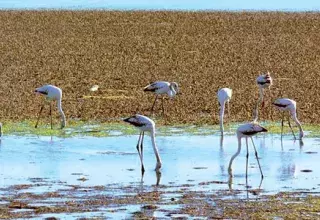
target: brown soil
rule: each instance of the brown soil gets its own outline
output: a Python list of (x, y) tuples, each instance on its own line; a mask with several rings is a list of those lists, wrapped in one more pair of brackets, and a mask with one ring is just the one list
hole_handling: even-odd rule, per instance
[[(45, 214), (54, 220), (57, 214), (62, 214), (59, 216), (69, 215), (82, 216), (87, 212), (91, 213), (92, 218), (82, 218), (85, 219), (105, 219), (117, 213), (121, 213), (134, 219), (154, 219), (154, 212), (160, 213), (164, 216), (174, 218), (179, 215), (184, 215), (186, 220), (190, 216), (195, 217), (207, 217), (210, 219), (269, 219), (278, 218), (301, 219), (319, 219), (320, 198), (316, 192), (308, 196), (309, 192), (281, 193), (269, 196), (257, 194), (258, 189), (253, 189), (248, 191), (248, 196), (243, 196), (246, 192), (238, 190), (223, 190), (206, 192), (199, 190), (194, 191), (190, 188), (181, 186), (176, 186), (172, 187), (167, 185), (155, 186), (150, 187), (132, 186), (127, 187), (121, 186), (99, 186), (85, 187), (77, 185), (70, 185), (69, 189), (59, 190), (54, 192), (38, 193), (23, 192), (17, 187), (3, 188), (2, 190), (0, 209), (0, 219), (26, 218), (41, 217)], [(138, 205), (139, 211), (132, 209), (132, 205)], [(176, 199), (171, 195), (179, 195)], [(115, 193), (120, 191), (119, 196)], [(241, 198), (238, 196), (242, 194)]]
[[(258, 97), (258, 89), (254, 81), (261, 72), (270, 71), (274, 80), (272, 91), (272, 97), (288, 97), (297, 100), (300, 120), (306, 123), (320, 123), (320, 99), (318, 99), (320, 67), (320, 13), (248, 12), (163, 12), (71, 11), (0, 11), (0, 72), (1, 80), (0, 95), (3, 99), (0, 103), (0, 120), (9, 119), (18, 120), (36, 118), (41, 99), (33, 94), (34, 89), (46, 83), (54, 84), (62, 88), (64, 93), (63, 107), (68, 118), (110, 120), (126, 116), (136, 112), (148, 115), (154, 96), (143, 92), (142, 88), (150, 82), (157, 80), (176, 81), (180, 86), (181, 94), (166, 104), (168, 123), (216, 123), (218, 107), (216, 93), (219, 87), (228, 87), (233, 89), (234, 93), (231, 105), (231, 120), (235, 121), (252, 120), (252, 110)], [(95, 84), (101, 86), (95, 93), (88, 90)], [(265, 114), (261, 119), (271, 119)]]

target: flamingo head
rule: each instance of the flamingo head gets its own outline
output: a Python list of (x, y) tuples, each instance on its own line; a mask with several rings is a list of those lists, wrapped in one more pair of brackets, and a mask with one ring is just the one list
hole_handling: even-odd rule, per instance
[(37, 94), (48, 95), (48, 91), (46, 90), (42, 90), (41, 88), (37, 88), (36, 90), (35, 88), (35, 93)]
[(171, 82), (170, 85), (171, 90), (174, 90), (175, 93), (178, 93), (179, 92), (179, 88), (177, 83), (175, 82)]

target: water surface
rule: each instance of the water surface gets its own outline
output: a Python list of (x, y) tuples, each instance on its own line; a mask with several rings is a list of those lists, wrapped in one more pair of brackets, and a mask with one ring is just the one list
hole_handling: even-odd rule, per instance
[[(29, 184), (37, 182), (51, 182), (48, 186), (39, 187), (34, 191), (53, 191), (60, 187), (78, 184), (85, 186), (104, 185), (113, 184), (127, 186), (141, 184), (140, 160), (136, 151), (137, 135), (130, 136), (108, 137), (99, 138), (95, 137), (77, 137), (69, 138), (22, 136), (7, 136), (2, 139), (0, 150), (0, 188), (18, 184)], [(196, 189), (206, 190), (227, 189), (228, 184), (206, 184), (206, 182), (218, 182), (225, 183), (229, 181), (228, 166), (231, 156), (237, 151), (237, 140), (235, 136), (225, 136), (221, 147), (220, 137), (213, 135), (204, 136), (200, 135), (182, 136), (157, 136), (157, 142), (163, 163), (159, 185), (176, 185), (189, 184)], [(253, 138), (257, 148), (264, 177), (261, 187), (266, 193), (275, 193), (281, 191), (308, 190), (317, 191), (319, 187), (320, 170), (317, 169), (318, 163), (320, 138), (305, 138), (303, 145), (298, 141), (291, 140), (291, 136), (284, 137), (282, 141), (277, 135), (266, 135)], [(145, 137), (144, 160), (146, 171), (142, 181), (144, 186), (154, 186), (159, 179), (154, 170), (156, 162), (149, 137)], [(233, 189), (244, 189), (245, 179), (246, 149), (244, 145), (241, 153), (235, 160), (233, 164)], [(253, 187), (258, 187), (261, 180), (260, 172), (258, 168), (251, 142), (249, 140), (249, 149), (250, 153), (248, 175), (248, 184)]]

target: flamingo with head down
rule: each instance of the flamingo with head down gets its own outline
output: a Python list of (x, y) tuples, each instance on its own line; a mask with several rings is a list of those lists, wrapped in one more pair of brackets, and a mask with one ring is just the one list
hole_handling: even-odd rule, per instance
[(62, 90), (59, 88), (55, 86), (51, 85), (45, 85), (43, 86), (38, 88), (37, 87), (35, 91), (36, 93), (44, 95), (46, 99), (46, 101), (41, 107), (39, 113), (35, 127), (36, 128), (37, 128), (39, 121), (40, 116), (46, 102), (49, 103), (50, 104), (50, 108), (51, 126), (51, 130), (52, 128), (52, 116), (51, 101), (57, 101), (57, 105), (61, 118), (61, 129), (65, 127), (66, 125), (66, 118), (64, 113), (62, 109), (62, 102), (61, 104), (62, 98)]
[(143, 161), (143, 146), (144, 132), (150, 132), (151, 134), (151, 139), (153, 148), (156, 158), (157, 162), (155, 170), (157, 171), (161, 168), (162, 164), (160, 156), (158, 152), (158, 149), (156, 145), (155, 138), (155, 125), (154, 121), (147, 117), (142, 115), (137, 114), (122, 120), (136, 127), (140, 130), (140, 133), (137, 145), (136, 147), (140, 158), (141, 164), (141, 169), (142, 175), (143, 175), (145, 171)]
[(246, 146), (247, 150), (246, 159), (246, 177), (247, 179), (248, 163), (249, 154), (248, 145), (248, 138), (250, 138), (252, 142), (254, 149), (256, 158), (258, 163), (261, 176), (262, 180), (264, 178), (262, 171), (259, 160), (258, 154), (254, 143), (252, 137), (253, 136), (259, 133), (263, 132), (267, 132), (267, 129), (263, 127), (256, 123), (248, 123), (239, 126), (236, 132), (238, 141), (238, 149), (236, 153), (232, 156), (230, 161), (229, 163), (228, 172), (231, 177), (232, 175), (232, 164), (234, 159), (240, 154), (241, 148), (241, 139), (244, 138), (246, 139)]
[(278, 110), (282, 111), (281, 130), (281, 137), (282, 137), (284, 121), (284, 114), (285, 112), (289, 112), (288, 118), (288, 123), (292, 133), (294, 137), (295, 140), (296, 138), (296, 137), (291, 126), (290, 121), (290, 115), (295, 122), (299, 129), (299, 138), (301, 141), (304, 136), (304, 132), (301, 124), (297, 117), (297, 110), (296, 103), (294, 100), (286, 98), (279, 98), (272, 103)]
[(221, 88), (220, 90), (219, 88), (217, 95), (220, 108), (219, 112), (219, 116), (220, 126), (221, 135), (223, 135), (224, 131), (224, 127), (223, 125), (224, 117), (225, 105), (227, 102), (228, 114), (228, 119), (230, 114), (229, 101), (231, 100), (232, 94), (232, 89), (226, 88)]

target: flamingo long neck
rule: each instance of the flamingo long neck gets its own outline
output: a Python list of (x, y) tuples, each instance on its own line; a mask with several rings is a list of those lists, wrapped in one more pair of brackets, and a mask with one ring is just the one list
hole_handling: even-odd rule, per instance
[(258, 118), (258, 114), (260, 103), (263, 102), (264, 95), (263, 90), (263, 88), (259, 87), (259, 98), (256, 104), (254, 112), (254, 122), (257, 122)]
[(172, 98), (173, 97), (176, 95), (177, 91), (176, 92), (173, 86), (170, 86), (169, 89), (168, 93), (167, 91), (168, 96)]
[(58, 110), (61, 116), (62, 122), (62, 127), (65, 127), (66, 125), (66, 118), (64, 113), (62, 109), (61, 98), (57, 100), (57, 104)]
[(223, 121), (224, 117), (225, 107), (225, 102), (221, 103), (220, 104), (220, 110), (219, 114), (220, 122), (220, 130), (223, 135), (224, 129)]
[(229, 175), (233, 175), (231, 174), (232, 168), (232, 164), (234, 159), (240, 154), (241, 148), (241, 138), (238, 134), (237, 139), (238, 137), (238, 148), (236, 153), (232, 156), (230, 160), (228, 169)]
[(299, 135), (300, 139), (304, 136), (304, 132), (302, 128), (302, 126), (300, 122), (297, 117), (297, 112), (295, 111), (294, 110), (291, 114), (293, 119), (298, 127), (299, 129), (299, 133), (300, 133)]
[(161, 163), (161, 159), (159, 154), (158, 151), (155, 140), (155, 132), (153, 129), (151, 132), (151, 139), (153, 148), (156, 158), (157, 162), (160, 163)]

